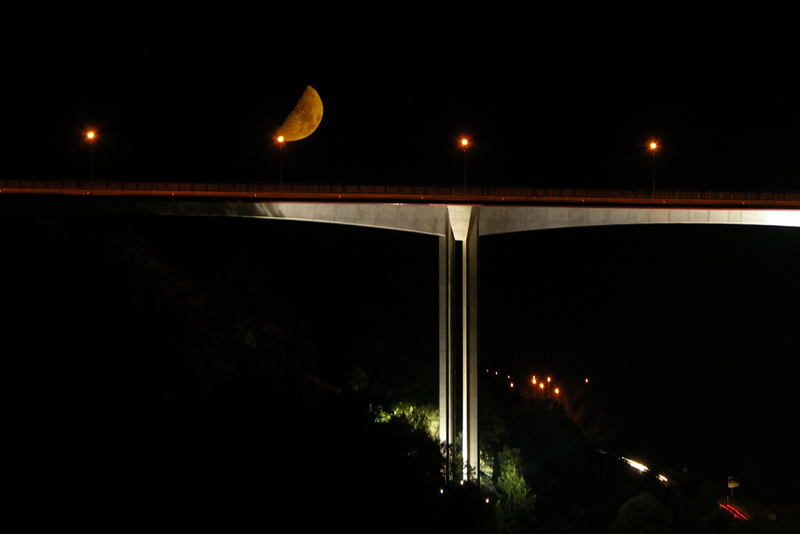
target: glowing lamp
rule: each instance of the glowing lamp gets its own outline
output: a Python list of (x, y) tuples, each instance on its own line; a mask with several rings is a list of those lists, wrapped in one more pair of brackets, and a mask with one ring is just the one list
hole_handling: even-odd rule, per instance
[(461, 141), (462, 146), (465, 147), (468, 145), (468, 139), (464, 138), (462, 138)]
[(87, 133), (87, 138), (91, 140), (94, 138), (95, 134), (93, 131), (91, 131)]
[(283, 143), (285, 139), (283, 135), (277, 137), (277, 141), (280, 143)]

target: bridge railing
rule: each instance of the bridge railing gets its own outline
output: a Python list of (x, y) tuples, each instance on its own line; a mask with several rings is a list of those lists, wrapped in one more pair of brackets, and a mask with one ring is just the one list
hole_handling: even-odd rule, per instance
[[(488, 199), (553, 200), (590, 199), (614, 201), (645, 201), (653, 198), (653, 191), (648, 189), (535, 188), (482, 186), (429, 186), (312, 184), (290, 183), (281, 185), (272, 183), (218, 183), (115, 181), (27, 180), (0, 179), (0, 193), (49, 192), (67, 194), (85, 194), (91, 190), (98, 193), (163, 194), (167, 193), (194, 195), (201, 194), (287, 196), (296, 195), (365, 197), (370, 198), (390, 197), (429, 198), (465, 198)], [(800, 202), (800, 192), (768, 191), (712, 191), (685, 189), (656, 189), (655, 200), (722, 201)]]

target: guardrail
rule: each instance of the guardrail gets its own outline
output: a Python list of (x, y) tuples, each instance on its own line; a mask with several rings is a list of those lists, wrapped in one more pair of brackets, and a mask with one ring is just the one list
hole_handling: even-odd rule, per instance
[(677, 190), (655, 189), (655, 200), (651, 189), (527, 188), (522, 187), (456, 186), (341, 185), (331, 184), (261, 184), (166, 182), (99, 181), (37, 180), (0, 180), (0, 193), (100, 194), (158, 195), (217, 196), (281, 196), (357, 197), (374, 198), (385, 197), (435, 200), (439, 198), (513, 201), (518, 200), (534, 201), (538, 200), (583, 201), (589, 200), (638, 202), (655, 201), (690, 201), (800, 203), (800, 192), (766, 191), (713, 191), (682, 189)]

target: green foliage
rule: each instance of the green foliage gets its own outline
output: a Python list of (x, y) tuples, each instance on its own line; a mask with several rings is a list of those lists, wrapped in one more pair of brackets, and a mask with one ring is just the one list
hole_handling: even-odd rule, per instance
[(494, 469), (495, 457), (488, 451), (481, 448), (479, 452), (479, 465), (480, 477), (479, 477), (481, 489), (485, 492), (495, 492), (496, 488), (494, 482)]
[(521, 473), (521, 458), (519, 449), (504, 449), (499, 453), (500, 471), (497, 483), (498, 495), (496, 506), (496, 513), (499, 532), (515, 533), (524, 531), (526, 526), (531, 524), (534, 518), (536, 495), (532, 493)]
[(365, 371), (359, 367), (353, 366), (350, 370), (347, 379), (347, 387), (354, 391), (365, 390), (369, 383), (369, 379)]
[(382, 406), (378, 405), (372, 407), (372, 411), (375, 415), (376, 422), (386, 423), (395, 418), (400, 418), (407, 422), (414, 429), (425, 433), (436, 442), (438, 442), (439, 421), (438, 408), (430, 405), (420, 405), (408, 400), (395, 402), (389, 410), (385, 410)]

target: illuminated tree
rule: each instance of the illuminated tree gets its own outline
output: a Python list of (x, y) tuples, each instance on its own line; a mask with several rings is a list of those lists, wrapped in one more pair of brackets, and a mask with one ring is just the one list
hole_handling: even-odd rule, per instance
[(519, 449), (505, 449), (499, 453), (500, 467), (500, 473), (497, 484), (498, 498), (496, 506), (498, 526), (500, 532), (516, 533), (524, 530), (526, 526), (531, 524), (534, 517), (536, 495), (532, 493), (521, 473), (521, 459)]

